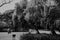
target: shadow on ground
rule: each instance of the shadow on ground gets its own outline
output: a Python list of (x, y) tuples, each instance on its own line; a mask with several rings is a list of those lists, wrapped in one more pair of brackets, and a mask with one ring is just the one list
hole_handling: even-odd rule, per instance
[(46, 34), (24, 34), (23, 37), (22, 35), (20, 40), (60, 40), (60, 35), (56, 35)]

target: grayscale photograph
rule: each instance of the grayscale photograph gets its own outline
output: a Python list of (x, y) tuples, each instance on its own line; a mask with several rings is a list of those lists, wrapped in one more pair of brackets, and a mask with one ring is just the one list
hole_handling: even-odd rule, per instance
[(60, 0), (0, 0), (0, 40), (60, 40), (60, 13), (59, 15), (60, 11)]

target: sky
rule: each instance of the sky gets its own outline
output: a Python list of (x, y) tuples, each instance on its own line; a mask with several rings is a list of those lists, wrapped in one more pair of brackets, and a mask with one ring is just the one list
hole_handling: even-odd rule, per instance
[[(6, 4), (1, 7), (0, 8), (0, 12), (3, 13), (7, 10), (15, 9), (15, 3), (22, 1), (20, 0), (12, 0), (14, 1), (8, 4)], [(0, 0), (0, 6), (2, 2), (1, 0)], [(7, 0), (7, 2), (8, 2), (8, 1)]]
[[(11, 3), (3, 5), (4, 6), (0, 7), (0, 12), (3, 13), (7, 10), (15, 9), (15, 5), (16, 7), (15, 3), (23, 4), (21, 3), (23, 3), (22, 0), (13, 0)], [(27, 0), (28, 2), (28, 6), (33, 3), (31, 0)], [(0, 1), (0, 6), (3, 2), (4, 3), (4, 0), (1, 0)], [(8, 2), (10, 1), (8, 0), (9, 1), (6, 0), (5, 1)], [(31, 2), (30, 3), (30, 1), (31, 1)]]

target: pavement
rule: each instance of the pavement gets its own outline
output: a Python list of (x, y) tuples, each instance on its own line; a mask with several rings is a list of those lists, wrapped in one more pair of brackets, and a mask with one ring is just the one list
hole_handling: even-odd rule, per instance
[[(20, 40), (21, 36), (21, 35), (29, 33), (27, 32), (11, 32), (9, 35), (8, 32), (0, 32), (0, 40), (15, 40), (13, 39), (18, 40)], [(51, 31), (39, 30), (40, 33), (44, 33), (51, 34)], [(14, 38), (11, 36), (14, 34), (16, 34), (16, 37)], [(33, 33), (33, 34), (37, 32), (34, 30), (30, 32)], [(56, 31), (57, 34), (60, 34), (60, 32)]]
[(9, 34), (6, 32), (1, 32), (0, 35), (0, 40), (13, 40), (15, 39), (11, 36), (14, 34), (16, 34), (15, 40), (19, 40), (21, 35), (28, 33), (26, 32), (13, 32), (10, 34)]

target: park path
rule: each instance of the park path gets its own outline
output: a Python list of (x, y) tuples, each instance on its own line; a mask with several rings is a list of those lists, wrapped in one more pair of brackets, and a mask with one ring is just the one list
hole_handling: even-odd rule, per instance
[[(12, 36), (14, 34), (16, 34), (15, 40), (19, 40), (21, 35), (29, 33), (27, 32), (11, 32), (9, 35), (8, 32), (0, 32), (0, 40), (12, 40), (13, 39)], [(40, 33), (44, 33), (51, 34), (51, 32), (49, 31), (39, 30)], [(56, 31), (57, 34), (60, 34), (60, 32)], [(32, 33), (35, 33), (36, 31), (33, 32), (32, 30)]]
[(13, 39), (12, 36), (13, 34), (17, 34), (16, 35), (15, 39), (18, 40), (19, 40), (20, 36), (28, 32), (13, 32), (10, 34), (9, 34), (6, 32), (1, 32), (0, 35), (0, 40), (12, 40)]

